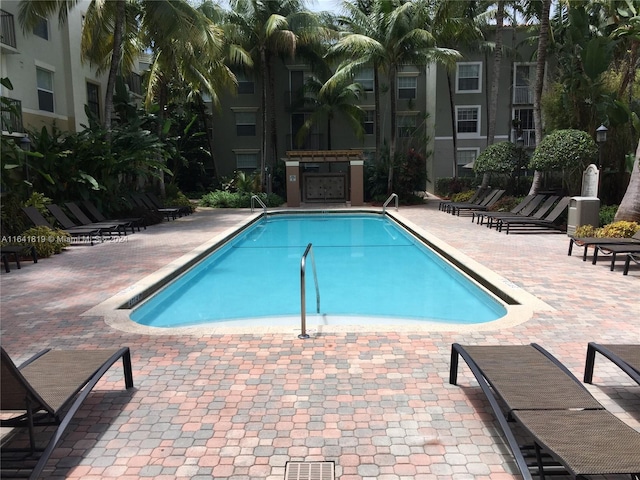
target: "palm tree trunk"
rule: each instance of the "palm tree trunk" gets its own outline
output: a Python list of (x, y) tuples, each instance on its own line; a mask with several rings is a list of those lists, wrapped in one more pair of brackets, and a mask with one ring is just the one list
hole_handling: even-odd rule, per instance
[[(278, 161), (278, 148), (277, 121), (275, 107), (275, 85), (274, 74), (272, 66), (272, 57), (270, 56), (267, 61), (268, 76), (269, 82), (268, 104), (269, 120), (271, 158), (267, 160), (267, 164), (270, 168), (271, 176)], [(265, 180), (267, 193), (271, 193), (271, 177), (267, 176)]]
[(332, 150), (331, 125), (331, 115), (327, 115), (327, 150)]
[(107, 132), (107, 140), (109, 140), (112, 120), (113, 98), (117, 76), (120, 64), (123, 38), (123, 30), (125, 19), (125, 0), (117, 0), (116, 11), (116, 16), (114, 28), (113, 49), (111, 61), (105, 93), (105, 99), (104, 126)]
[(388, 183), (387, 194), (391, 195), (393, 188), (395, 153), (397, 130), (397, 120), (396, 116), (397, 106), (397, 93), (396, 82), (397, 66), (392, 64), (389, 68), (389, 87), (390, 109), (390, 120), (391, 130), (390, 137), (389, 160)]
[(373, 70), (374, 72), (374, 94), (375, 116), (375, 158), (376, 162), (380, 159), (381, 144), (381, 120), (380, 109), (381, 105), (380, 100), (380, 86), (378, 65), (377, 62), (374, 62)]
[(631, 177), (624, 196), (622, 200), (615, 216), (615, 221), (619, 221), (623, 220), (627, 221), (640, 222), (640, 140), (636, 150), (634, 167), (632, 172)]
[(500, 77), (500, 73), (502, 57), (503, 35), (504, 13), (504, 0), (499, 0), (496, 16), (495, 45), (492, 80), (488, 111), (487, 146), (494, 143), (496, 128), (497, 106)]
[(452, 134), (453, 162), (453, 178), (456, 179), (458, 178), (457, 167), (457, 137), (456, 118), (453, 83), (450, 72), (447, 72), (447, 80), (449, 92), (449, 96), (451, 119)]
[(266, 157), (268, 149), (268, 143), (267, 139), (268, 131), (268, 127), (267, 122), (268, 118), (267, 113), (267, 92), (269, 80), (268, 79), (266, 53), (263, 48), (260, 53), (260, 67), (262, 74), (262, 90), (261, 94), (262, 122), (262, 153), (260, 163), (260, 184), (264, 191), (266, 179), (265, 177), (266, 161)]
[[(544, 84), (545, 69), (548, 43), (549, 39), (549, 21), (551, 0), (543, 0), (542, 5), (542, 11), (538, 41), (536, 71), (536, 80), (534, 88), (534, 103), (533, 112), (535, 135), (535, 139), (536, 143), (540, 142), (543, 134), (542, 125), (541, 101)], [(534, 196), (540, 190), (543, 176), (542, 172), (535, 170), (533, 179), (529, 194)]]

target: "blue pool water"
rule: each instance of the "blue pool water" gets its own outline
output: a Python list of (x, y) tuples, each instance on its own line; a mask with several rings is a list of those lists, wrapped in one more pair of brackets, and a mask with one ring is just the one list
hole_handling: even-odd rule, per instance
[[(495, 320), (507, 314), (504, 306), (390, 219), (376, 214), (291, 214), (269, 216), (257, 222), (160, 291), (132, 312), (129, 318), (141, 324), (159, 327), (191, 326), (206, 323), (273, 317), (300, 317), (300, 261), (308, 244), (312, 242), (321, 301), (320, 317), (366, 317), (469, 324)], [(316, 312), (316, 297), (310, 256), (306, 268), (306, 309), (309, 323)]]

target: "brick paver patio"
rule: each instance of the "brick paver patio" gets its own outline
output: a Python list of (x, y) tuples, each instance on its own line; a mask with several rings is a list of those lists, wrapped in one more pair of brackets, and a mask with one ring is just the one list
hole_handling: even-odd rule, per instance
[[(567, 257), (568, 238), (561, 234), (506, 235), (472, 224), (468, 217), (454, 217), (438, 211), (435, 202), (425, 206), (401, 208), (399, 214), (548, 304), (554, 310), (536, 313), (531, 320), (504, 330), (416, 332), (376, 332), (376, 327), (356, 327), (346, 332), (323, 331), (308, 340), (297, 339), (296, 332), (259, 334), (144, 335), (124, 332), (108, 326), (103, 318), (81, 314), (248, 217), (249, 210), (203, 210), (173, 222), (152, 226), (119, 242), (70, 247), (65, 253), (0, 274), (2, 345), (18, 363), (44, 348), (91, 348), (129, 345), (132, 352), (135, 389), (125, 392), (120, 365), (104, 377), (77, 416), (47, 466), (46, 478), (103, 479), (282, 479), (286, 461), (335, 461), (340, 480), (469, 479), (514, 479), (514, 467), (489, 408), (466, 366), (461, 369), (460, 386), (448, 385), (450, 344), (518, 344), (537, 342), (548, 348), (581, 379), (588, 340), (606, 343), (640, 343), (640, 269), (632, 267), (628, 276), (622, 276), (622, 261), (612, 273), (607, 261), (582, 263), (579, 250)], [(640, 388), (608, 362), (597, 362), (594, 385), (587, 387), (605, 406), (640, 432)]]

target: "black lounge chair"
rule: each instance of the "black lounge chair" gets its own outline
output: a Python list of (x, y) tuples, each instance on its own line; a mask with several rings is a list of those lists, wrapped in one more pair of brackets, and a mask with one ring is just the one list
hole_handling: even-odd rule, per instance
[(134, 226), (140, 231), (141, 225), (146, 231), (146, 224), (143, 217), (138, 217), (123, 218), (111, 219), (107, 219), (93, 203), (89, 201), (85, 201), (83, 204), (86, 209), (89, 213), (97, 222), (106, 222), (110, 221), (115, 222), (121, 222), (130, 223)]
[[(451, 355), (450, 384), (457, 384), (459, 356), (465, 360), (486, 396), (506, 439), (522, 477), (526, 480), (532, 479), (534, 475), (544, 479), (545, 470), (557, 469), (559, 463), (573, 479), (591, 475), (628, 474), (637, 477), (640, 473), (640, 433), (606, 410), (567, 368), (548, 352), (536, 344), (515, 346), (463, 346), (453, 343)], [(525, 455), (514, 433), (513, 424), (518, 425), (524, 433), (528, 433), (533, 441), (534, 456)]]
[[(94, 245), (94, 239), (98, 237), (102, 243), (103, 240), (102, 231), (99, 229), (91, 227), (76, 227), (74, 228), (69, 228), (63, 229), (63, 231), (76, 238), (87, 241), (90, 245)], [(35, 226), (45, 226), (51, 229), (56, 228), (49, 223), (49, 221), (34, 207), (22, 207), (22, 209)]]
[(516, 215), (509, 215), (493, 216), (489, 218), (488, 228), (493, 228), (494, 225), (499, 230), (500, 222), (503, 218), (507, 220), (513, 219), (517, 220), (522, 218), (541, 219), (551, 210), (553, 206), (561, 197), (553, 195), (547, 198), (543, 201), (539, 208), (534, 208), (535, 212), (530, 212), (526, 217), (522, 214)]
[(115, 226), (119, 234), (121, 231), (126, 236), (128, 227), (131, 229), (131, 233), (136, 233), (132, 222), (128, 221), (104, 221), (94, 222), (82, 211), (78, 205), (73, 202), (67, 202), (65, 205), (71, 214), (84, 226), (91, 226), (101, 228), (101, 227), (108, 228), (112, 228)]
[(451, 215), (455, 215), (460, 216), (460, 212), (464, 211), (469, 212), (476, 210), (481, 210), (485, 211), (491, 208), (504, 194), (505, 190), (494, 190), (493, 192), (488, 194), (482, 201), (479, 205), (468, 205), (460, 203), (455, 203), (450, 205), (449, 208)]
[(633, 253), (627, 253), (623, 273), (624, 276), (628, 275), (629, 270), (631, 262), (632, 261), (636, 264), (640, 265), (640, 255), (637, 255)]
[(174, 220), (178, 217), (179, 213), (179, 209), (175, 208), (157, 208), (152, 204), (148, 198), (141, 194), (131, 194), (130, 197), (136, 206), (154, 212), (158, 213), (162, 215), (168, 220)]
[(487, 228), (492, 228), (494, 220), (503, 217), (512, 217), (516, 216), (521, 217), (528, 217), (532, 215), (535, 210), (539, 207), (546, 197), (543, 193), (535, 196), (530, 195), (526, 197), (521, 203), (509, 212), (492, 211), (486, 212), (481, 211), (475, 213), (478, 225), (484, 225), (485, 218), (487, 222)]
[(94, 228), (99, 230), (102, 234), (107, 233), (117, 233), (119, 236), (122, 233), (117, 223), (95, 223), (88, 225), (76, 225), (57, 204), (47, 204), (47, 208), (55, 218), (57, 222), (61, 224), (63, 228), (67, 230), (75, 228)]
[[(11, 449), (3, 445), (2, 454), (2, 475), (18, 471), (22, 472), (26, 465), (35, 463), (29, 478), (38, 477), (72, 419), (103, 375), (119, 358), (123, 361), (125, 385), (127, 389), (133, 387), (132, 369), (129, 347), (119, 349), (103, 350), (44, 350), (17, 367), (3, 348), (1, 348), (1, 372), (0, 409), (3, 413), (16, 412), (19, 416), (2, 420), (2, 426), (17, 427), (27, 427), (29, 435), (29, 446), (21, 449)], [(41, 425), (58, 425), (44, 449), (37, 446), (35, 427)], [(39, 457), (34, 452), (43, 452)]]
[(568, 252), (568, 256), (572, 256), (573, 245), (584, 246), (584, 250), (582, 260), (586, 261), (589, 247), (594, 247), (598, 245), (632, 245), (636, 244), (640, 245), (640, 230), (631, 237), (626, 238), (606, 237), (574, 237), (570, 239)]
[(640, 243), (635, 243), (633, 244), (599, 244), (595, 246), (592, 264), (596, 265), (600, 253), (611, 256), (610, 270), (613, 271), (615, 267), (615, 263), (618, 257), (618, 254), (633, 254), (635, 253), (640, 254)]
[(506, 224), (506, 235), (511, 231), (528, 232), (553, 231), (561, 232), (562, 228), (556, 223), (567, 208), (571, 198), (567, 196), (560, 199), (551, 212), (550, 212), (543, 218), (518, 218), (514, 217), (502, 218), (497, 219), (498, 223), (497, 228), (501, 232)]
[(147, 198), (155, 208), (160, 209), (165, 208), (174, 209), (178, 209), (179, 216), (185, 215), (190, 215), (192, 212), (191, 208), (187, 206), (171, 206), (173, 205), (165, 206), (163, 203), (153, 192), (147, 192), (143, 194)]
[(591, 384), (593, 380), (593, 376), (596, 353), (599, 353), (610, 360), (632, 378), (636, 382), (640, 385), (640, 344), (600, 344), (593, 342), (588, 343), (584, 377), (584, 382)]
[[(466, 203), (473, 204), (478, 204), (481, 202), (488, 192), (487, 190), (482, 188), (478, 188), (473, 195), (469, 199)], [(447, 211), (450, 204), (457, 203), (450, 200), (441, 200), (438, 207), (440, 211)]]
[(6, 274), (10, 272), (9, 261), (10, 257), (13, 256), (17, 269), (21, 269), (20, 258), (23, 255), (30, 255), (34, 263), (38, 262), (36, 249), (34, 245), (17, 245), (15, 246), (0, 246), (0, 254)]

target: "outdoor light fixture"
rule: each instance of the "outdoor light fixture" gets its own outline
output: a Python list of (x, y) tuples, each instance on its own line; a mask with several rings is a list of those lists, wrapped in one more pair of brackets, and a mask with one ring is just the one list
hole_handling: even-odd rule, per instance
[(515, 144), (518, 149), (520, 149), (524, 148), (524, 139), (522, 135), (520, 135), (516, 140)]
[(605, 143), (607, 140), (607, 134), (608, 130), (602, 123), (601, 126), (596, 129), (596, 142), (599, 144)]

